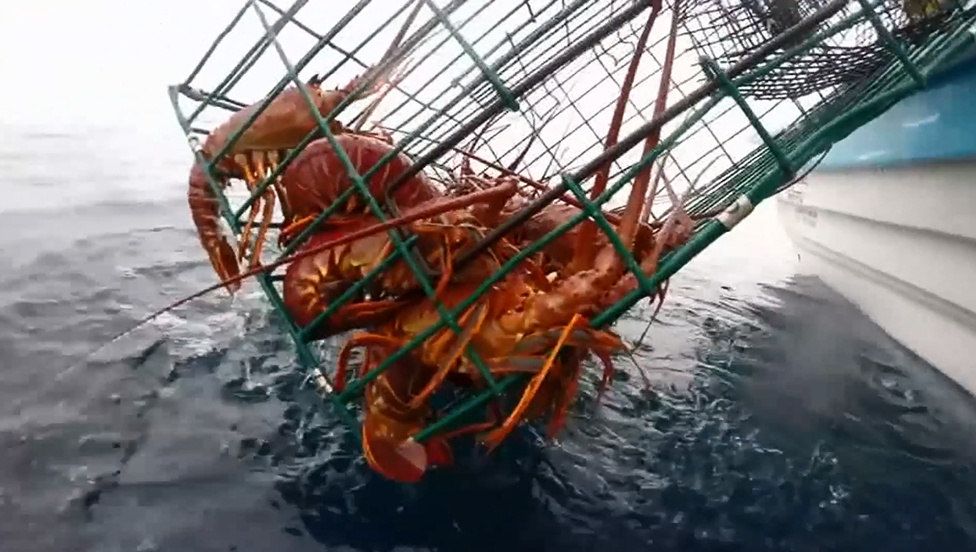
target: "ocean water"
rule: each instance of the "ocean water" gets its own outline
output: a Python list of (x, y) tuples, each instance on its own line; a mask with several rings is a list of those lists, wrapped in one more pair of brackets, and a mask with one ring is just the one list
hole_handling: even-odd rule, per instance
[[(100, 1), (16, 7), (0, 24), (0, 51), (23, 54), (0, 57), (2, 74), (19, 76), (22, 86), (0, 88), (5, 108), (0, 115), (0, 313), (0, 551), (530, 550), (957, 551), (976, 550), (976, 401), (893, 341), (847, 302), (801, 271), (795, 253), (777, 225), (775, 209), (768, 204), (672, 280), (670, 297), (636, 355), (649, 386), (634, 365), (621, 359), (619, 379), (596, 405), (594, 374), (588, 374), (564, 434), (549, 445), (524, 432), (494, 458), (471, 457), (455, 472), (435, 472), (422, 486), (398, 486), (373, 475), (348, 445), (341, 426), (301, 383), (286, 337), (253, 283), (234, 299), (215, 293), (165, 315), (89, 359), (90, 351), (149, 312), (212, 282), (213, 275), (193, 231), (185, 203), (185, 178), (190, 159), (165, 96), (165, 84), (177, 81), (214, 31), (202, 26), (169, 44), (190, 3), (136, 10), (127, 4)], [(617, 328), (631, 339), (643, 333), (647, 313), (636, 309)], [(94, 26), (111, 15), (126, 18), (128, 25)]]

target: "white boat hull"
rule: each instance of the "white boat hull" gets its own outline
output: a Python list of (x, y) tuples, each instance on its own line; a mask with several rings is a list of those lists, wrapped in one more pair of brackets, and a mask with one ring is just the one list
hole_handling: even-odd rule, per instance
[(801, 270), (814, 274), (858, 307), (892, 337), (976, 396), (976, 211), (976, 160), (964, 161), (942, 161), (882, 168), (856, 168), (839, 171), (818, 171), (777, 197), (780, 219), (800, 254)]

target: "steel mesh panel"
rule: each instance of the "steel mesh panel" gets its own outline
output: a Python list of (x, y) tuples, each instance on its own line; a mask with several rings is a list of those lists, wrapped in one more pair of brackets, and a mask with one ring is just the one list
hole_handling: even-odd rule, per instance
[[(859, 82), (893, 58), (871, 21), (864, 20), (845, 33), (822, 42), (760, 79), (741, 88), (742, 93), (751, 97), (769, 99), (797, 98), (816, 92), (829, 91)], [(803, 0), (745, 1), (709, 0), (694, 4), (691, 15), (696, 23), (689, 25), (688, 33), (699, 52), (725, 64), (735, 63), (745, 55), (824, 6), (827, 2)], [(878, 18), (885, 28), (900, 38), (924, 37), (942, 23), (947, 12), (939, 10), (928, 17), (910, 17), (901, 1), (886, 0), (874, 6)], [(858, 9), (858, 3), (851, 3), (832, 17), (831, 23), (848, 17)], [(799, 34), (793, 44), (805, 38)]]

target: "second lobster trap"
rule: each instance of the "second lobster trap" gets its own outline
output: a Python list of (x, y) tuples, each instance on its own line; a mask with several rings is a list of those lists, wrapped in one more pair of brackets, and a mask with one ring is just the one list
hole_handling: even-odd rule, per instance
[[(667, 279), (751, 212), (755, 205), (789, 185), (833, 144), (924, 84), (969, 45), (972, 10), (954, 5), (915, 6), (884, 0), (778, 0), (634, 1), (361, 1), (346, 7), (298, 1), (284, 7), (271, 0), (249, 0), (236, 14), (185, 81), (170, 88), (174, 109), (196, 155), (188, 193), (192, 215), (214, 270), (232, 292), (246, 275), (255, 275), (295, 342), (299, 364), (352, 430), (372, 468), (395, 480), (416, 481), (433, 464), (450, 462), (452, 438), (473, 433), (494, 448), (523, 420), (546, 420), (551, 432), (559, 430), (589, 356), (602, 361), (604, 381), (627, 344), (609, 327), (643, 298), (660, 303)], [(336, 363), (324, 364), (313, 343), (337, 335), (345, 341)], [(438, 409), (431, 400), (448, 387), (454, 391), (452, 402)], [(239, 202), (224, 192), (236, 180), (247, 190)]]

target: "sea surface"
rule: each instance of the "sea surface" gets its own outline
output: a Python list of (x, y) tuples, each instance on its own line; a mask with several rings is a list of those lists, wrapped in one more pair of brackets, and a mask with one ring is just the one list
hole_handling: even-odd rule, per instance
[[(470, 457), (456, 472), (436, 472), (422, 485), (400, 487), (372, 474), (343, 437), (344, 429), (301, 382), (289, 341), (253, 283), (233, 299), (217, 292), (170, 312), (92, 356), (91, 351), (156, 308), (212, 283), (214, 276), (199, 246), (185, 203), (185, 179), (191, 157), (169, 109), (164, 87), (204, 48), (209, 28), (166, 44), (188, 3), (132, 14), (116, 2), (52, 3), (58, 10), (19, 4), (0, 27), (0, 73), (23, 77), (0, 93), (0, 333), (0, 552), (424, 550), (805, 551), (963, 551), (976, 549), (976, 401), (896, 343), (848, 302), (800, 270), (796, 253), (780, 230), (773, 205), (766, 205), (672, 280), (669, 299), (636, 353), (636, 364), (620, 359), (618, 379), (597, 405), (594, 372), (587, 375), (565, 431), (554, 444), (525, 432), (492, 458)], [(616, 327), (634, 341), (644, 332), (649, 312), (637, 308)], [(111, 40), (85, 23), (107, 32), (109, 16), (128, 18)]]

